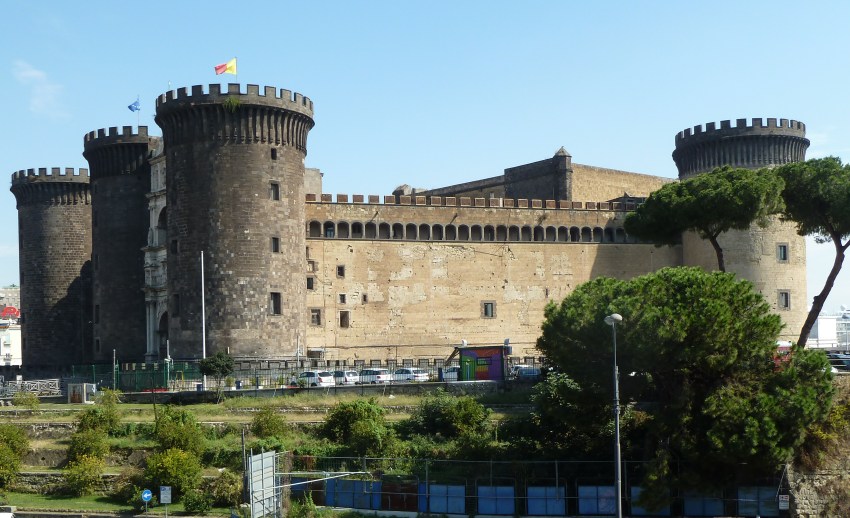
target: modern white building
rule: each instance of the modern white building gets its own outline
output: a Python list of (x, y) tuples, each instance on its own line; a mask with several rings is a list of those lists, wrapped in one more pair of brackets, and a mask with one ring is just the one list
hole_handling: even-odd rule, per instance
[(22, 366), (21, 331), (21, 325), (13, 321), (0, 320), (0, 365), (9, 366)]
[(807, 347), (814, 348), (847, 351), (850, 351), (850, 307), (842, 305), (839, 313), (834, 315), (820, 315), (812, 329), (809, 339), (807, 343)]

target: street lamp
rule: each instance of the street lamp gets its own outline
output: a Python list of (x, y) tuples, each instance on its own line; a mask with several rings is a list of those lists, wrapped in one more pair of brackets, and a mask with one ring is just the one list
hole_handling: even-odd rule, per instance
[(619, 401), (618, 372), (616, 352), (617, 345), (616, 336), (616, 324), (622, 322), (623, 318), (620, 314), (614, 313), (605, 317), (604, 322), (612, 327), (613, 339), (613, 354), (614, 404), (615, 436), (615, 488), (616, 510), (616, 518), (622, 518), (621, 472), (620, 432), (619, 419)]

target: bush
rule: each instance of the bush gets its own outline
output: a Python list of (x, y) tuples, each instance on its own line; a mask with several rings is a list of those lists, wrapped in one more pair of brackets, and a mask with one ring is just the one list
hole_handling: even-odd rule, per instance
[(242, 488), (243, 484), (242, 477), (238, 474), (232, 471), (225, 470), (214, 480), (210, 483), (208, 492), (212, 498), (213, 504), (219, 507), (238, 507), (242, 500)]
[(129, 506), (136, 510), (143, 510), (145, 507), (140, 498), (141, 493), (148, 484), (142, 471), (134, 466), (121, 472), (115, 481), (114, 486), (114, 491), (111, 496), (118, 502)]
[(20, 459), (29, 451), (29, 440), (25, 432), (20, 428), (14, 425), (6, 424), (0, 424), (0, 443), (9, 447), (16, 456)]
[(284, 435), (286, 428), (285, 419), (273, 408), (267, 407), (260, 410), (253, 418), (251, 424), (251, 432), (255, 435), (262, 438), (277, 437)]
[(341, 443), (348, 443), (352, 435), (352, 430), (356, 423), (364, 421), (385, 424), (384, 409), (375, 402), (374, 398), (370, 398), (368, 401), (360, 400), (349, 402), (340, 402), (331, 409), (322, 427), (323, 436)]
[(147, 480), (154, 486), (171, 486), (177, 497), (198, 488), (201, 482), (201, 466), (197, 456), (192, 453), (173, 448), (164, 452), (160, 452), (152, 455), (148, 458), (145, 474)]
[(287, 514), (288, 518), (329, 518), (334, 516), (334, 512), (326, 508), (319, 508), (315, 505), (309, 492), (308, 491), (303, 501), (292, 501), (290, 510)]
[(89, 495), (102, 485), (101, 476), (105, 467), (104, 459), (89, 455), (83, 455), (69, 464), (64, 474), (65, 485), (69, 492), (77, 496)]
[(166, 405), (157, 416), (154, 437), (162, 450), (177, 449), (192, 453), (197, 456), (203, 451), (203, 433), (194, 415), (189, 411)]
[(182, 496), (182, 501), (185, 511), (194, 514), (204, 514), (212, 508), (212, 497), (201, 491), (191, 491)]
[(0, 442), (0, 487), (8, 487), (16, 478), (21, 466), (21, 457), (8, 445), (6, 443)]
[(109, 447), (106, 432), (100, 429), (86, 429), (74, 433), (71, 437), (67, 455), (69, 463), (77, 460), (85, 456), (89, 456), (99, 459), (104, 459), (109, 452)]
[(422, 399), (408, 421), (401, 427), (408, 431), (450, 439), (468, 435), (476, 435), (488, 431), (490, 411), (484, 407), (473, 398), (469, 396), (453, 396), (442, 390), (438, 390)]
[(121, 422), (121, 413), (118, 407), (120, 401), (121, 391), (105, 389), (97, 396), (95, 406), (88, 408), (79, 415), (77, 425), (78, 430), (90, 430), (99, 429), (104, 431), (110, 435), (119, 435), (123, 430)]
[(14, 406), (27, 408), (34, 411), (38, 409), (40, 404), (40, 400), (38, 396), (31, 392), (22, 391), (14, 393), (12, 400)]

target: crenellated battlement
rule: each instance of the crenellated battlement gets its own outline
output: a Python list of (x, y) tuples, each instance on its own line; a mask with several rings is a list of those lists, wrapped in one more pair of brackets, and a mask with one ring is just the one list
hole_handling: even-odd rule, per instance
[(735, 126), (733, 127), (730, 120), (720, 120), (719, 126), (714, 122), (709, 122), (704, 125), (699, 125), (683, 130), (676, 135), (676, 144), (678, 148), (680, 144), (693, 139), (700, 140), (704, 137), (711, 138), (716, 138), (718, 133), (733, 135), (785, 135), (805, 137), (805, 123), (788, 119), (767, 118), (766, 123), (764, 118), (753, 118), (749, 124), (747, 118), (741, 118), (735, 120)]
[(729, 120), (722, 120), (719, 125), (713, 122), (687, 129), (678, 133), (675, 138), (675, 149), (672, 155), (679, 171), (679, 179), (685, 179), (697, 174), (703, 173), (724, 165), (755, 169), (775, 166), (805, 160), (805, 153), (810, 141), (805, 138), (805, 124), (796, 120), (769, 118), (765, 120), (761, 118), (753, 118), (751, 124), (743, 118), (736, 120), (734, 128)]
[(88, 168), (82, 168), (78, 169), (72, 168), (64, 168), (55, 167), (51, 168), (33, 168), (14, 172), (11, 177), (12, 185), (53, 182), (66, 183), (89, 183), (90, 180)]
[(333, 194), (307, 194), (305, 202), (310, 203), (399, 206), (487, 208), (570, 210), (629, 212), (635, 210), (638, 203), (631, 203), (600, 201), (587, 202), (564, 200), (489, 198), (453, 197), (404, 195), (356, 195), (337, 194), (335, 203)]
[(268, 106), (283, 108), (301, 113), (312, 118), (313, 114), (313, 104), (311, 100), (299, 93), (285, 89), (268, 86), (263, 87), (262, 92), (259, 85), (253, 84), (246, 85), (246, 91), (242, 92), (240, 83), (228, 83), (224, 92), (221, 84), (210, 84), (205, 91), (203, 85), (193, 85), (190, 90), (184, 87), (161, 94), (156, 101), (157, 113), (167, 104), (171, 105), (189, 103), (193, 105), (204, 104), (219, 104), (230, 98), (237, 98), (241, 104)]
[(137, 131), (134, 131), (132, 126), (122, 126), (120, 133), (117, 127), (110, 127), (107, 129), (102, 128), (88, 133), (84, 136), (84, 144), (88, 147), (89, 144), (97, 141), (100, 143), (114, 142), (118, 141), (122, 142), (126, 141), (139, 142), (147, 141), (149, 138), (147, 126), (139, 126)]

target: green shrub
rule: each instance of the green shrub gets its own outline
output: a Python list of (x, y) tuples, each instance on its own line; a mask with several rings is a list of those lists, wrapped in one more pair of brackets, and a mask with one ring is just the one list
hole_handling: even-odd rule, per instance
[(140, 496), (144, 488), (149, 485), (145, 479), (144, 472), (135, 467), (130, 467), (121, 472), (114, 482), (114, 490), (111, 496), (115, 501), (129, 506), (136, 510), (143, 510), (145, 506), (141, 500)]
[(260, 410), (253, 418), (251, 424), (251, 432), (255, 435), (262, 438), (277, 437), (284, 435), (286, 428), (285, 419), (273, 408), (267, 407)]
[(182, 500), (183, 505), (186, 512), (194, 514), (204, 514), (212, 508), (212, 497), (203, 491), (191, 491), (183, 495)]
[(243, 484), (242, 477), (233, 471), (225, 470), (215, 479), (210, 484), (207, 492), (212, 498), (213, 504), (219, 507), (238, 507), (242, 500), (242, 488)]
[(29, 440), (25, 432), (20, 428), (14, 425), (8, 424), (0, 424), (0, 444), (3, 444), (9, 447), (16, 456), (20, 459), (29, 451)]
[(401, 427), (409, 433), (425, 434), (448, 439), (484, 433), (488, 430), (490, 411), (484, 407), (473, 398), (469, 396), (453, 396), (441, 389), (424, 397), (412, 414), (408, 422)]
[(34, 411), (38, 409), (40, 404), (40, 399), (35, 393), (23, 391), (14, 393), (12, 400), (14, 406), (26, 408)]
[(65, 485), (69, 492), (77, 496), (81, 496), (93, 494), (102, 484), (101, 476), (105, 468), (105, 464), (102, 458), (89, 455), (83, 455), (69, 464), (64, 474)]
[(199, 456), (203, 450), (204, 442), (203, 433), (195, 418), (194, 414), (186, 410), (171, 406), (165, 406), (159, 413), (156, 419), (154, 437), (162, 451), (173, 449), (179, 449)]
[(10, 446), (3, 442), (0, 442), (0, 487), (8, 487), (16, 478), (21, 466), (21, 458)]
[(359, 400), (348, 402), (341, 402), (334, 406), (329, 412), (321, 431), (323, 436), (341, 443), (347, 443), (351, 440), (353, 426), (357, 423), (364, 421), (385, 424), (384, 409), (375, 402), (373, 397), (367, 401)]
[(94, 406), (88, 408), (79, 414), (77, 421), (77, 426), (78, 430), (87, 430), (100, 429), (113, 436), (122, 434), (123, 428), (121, 421), (121, 412), (118, 406), (120, 400), (121, 392), (113, 390), (105, 389), (98, 395)]
[(171, 486), (177, 497), (198, 488), (201, 482), (201, 466), (196, 454), (173, 448), (163, 452), (155, 453), (148, 458), (145, 473), (146, 479), (154, 486)]
[(99, 459), (104, 459), (109, 452), (109, 445), (107, 436), (105, 431), (100, 429), (85, 429), (74, 433), (71, 437), (67, 455), (69, 462), (73, 462), (85, 456), (89, 456)]
[(389, 456), (394, 454), (397, 443), (393, 431), (383, 422), (368, 420), (363, 420), (353, 423), (351, 428), (350, 437), (347, 445), (354, 454), (360, 456)]
[(334, 516), (334, 512), (326, 508), (319, 508), (315, 505), (309, 492), (308, 491), (303, 501), (299, 501), (293, 500), (289, 511), (287, 515), (288, 518), (329, 518)]

